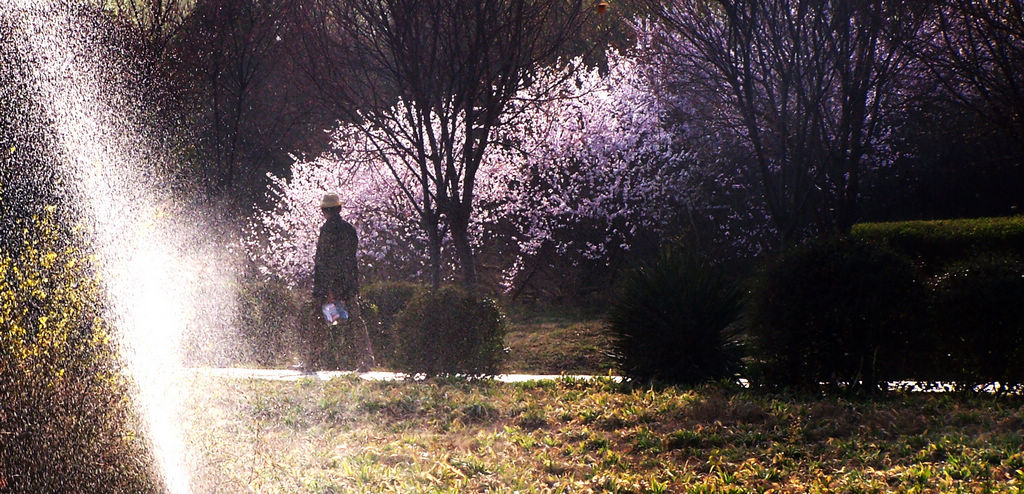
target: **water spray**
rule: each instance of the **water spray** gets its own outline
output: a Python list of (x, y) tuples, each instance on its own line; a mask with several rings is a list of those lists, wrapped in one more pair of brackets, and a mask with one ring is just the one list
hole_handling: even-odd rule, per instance
[(196, 252), (212, 252), (194, 217), (183, 217), (168, 186), (162, 185), (151, 140), (132, 127), (127, 101), (100, 76), (109, 65), (68, 4), (49, 0), (7, 0), (0, 13), (14, 28), (14, 45), (26, 62), (26, 73), (47, 127), (38, 130), (52, 137), (59, 181), (68, 185), (61, 192), (72, 215), (90, 229), (87, 239), (100, 261), (105, 286), (109, 295), (107, 316), (119, 335), (123, 361), (139, 391), (134, 400), (144, 421), (165, 486), (173, 493), (191, 492), (186, 446), (180, 418), (183, 395), (182, 341), (189, 328), (214, 315), (204, 313), (203, 306), (209, 303), (211, 280), (224, 281), (226, 270), (218, 268), (215, 261)]

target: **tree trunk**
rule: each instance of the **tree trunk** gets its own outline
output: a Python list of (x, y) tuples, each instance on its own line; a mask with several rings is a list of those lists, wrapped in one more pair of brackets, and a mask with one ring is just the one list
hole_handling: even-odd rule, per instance
[(470, 290), (476, 285), (477, 279), (475, 264), (475, 257), (469, 236), (468, 230), (469, 218), (469, 211), (460, 211), (469, 207), (460, 207), (458, 212), (453, 217), (451, 223), (451, 234), (458, 258), (461, 275), (461, 280), (463, 287)]
[(429, 244), (428, 251), (429, 249), (430, 275), (430, 281), (432, 288), (436, 289), (440, 287), (441, 281), (441, 241), (436, 222), (435, 221), (433, 226), (424, 228), (428, 231)]

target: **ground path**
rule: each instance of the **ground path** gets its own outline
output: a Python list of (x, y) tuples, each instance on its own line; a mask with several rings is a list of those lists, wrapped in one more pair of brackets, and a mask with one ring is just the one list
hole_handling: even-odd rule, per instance
[[(382, 371), (373, 371), (360, 373), (353, 371), (326, 371), (306, 372), (296, 369), (222, 368), (188, 368), (193, 374), (242, 379), (257, 379), (287, 381), (295, 381), (303, 379), (328, 380), (340, 377), (358, 375), (361, 379), (373, 381), (390, 381), (407, 379), (408, 375), (399, 373)], [(502, 374), (492, 377), (497, 381), (509, 383), (543, 380), (555, 380), (564, 378), (586, 380), (594, 378), (596, 376), (584, 375), (542, 374)], [(611, 376), (616, 380), (622, 380), (617, 376)]]
[[(285, 381), (295, 381), (306, 379), (326, 381), (335, 378), (358, 375), (361, 379), (369, 381), (395, 381), (408, 379), (408, 374), (384, 371), (357, 372), (353, 371), (325, 371), (307, 372), (297, 369), (220, 368), (199, 367), (186, 369), (191, 374), (241, 379), (255, 379)], [(588, 380), (603, 376), (555, 374), (501, 374), (493, 377), (495, 381), (510, 383), (566, 379)], [(937, 392), (949, 392), (955, 388), (949, 383), (933, 382), (900, 381), (889, 383), (889, 390)], [(976, 391), (995, 393), (1000, 388), (991, 384), (977, 387)], [(1011, 390), (1010, 394), (1024, 394), (1024, 389), (1019, 388), (1015, 391)], [(622, 376), (607, 376), (616, 381), (622, 381)], [(740, 385), (748, 387), (747, 379), (740, 379)]]

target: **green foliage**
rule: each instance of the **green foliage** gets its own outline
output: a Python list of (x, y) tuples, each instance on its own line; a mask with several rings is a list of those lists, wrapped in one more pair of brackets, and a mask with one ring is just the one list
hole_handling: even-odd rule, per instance
[(887, 245), (897, 251), (923, 262), (932, 273), (940, 272), (944, 264), (984, 253), (1001, 253), (1024, 252), (1024, 216), (1000, 217), (922, 221), (913, 221), (857, 224), (852, 227), (851, 236), (867, 241)]
[(244, 282), (239, 288), (239, 319), (240, 337), (244, 353), (241, 357), (246, 361), (254, 361), (261, 365), (281, 364), (289, 354), (289, 349), (297, 347), (296, 337), (302, 323), (306, 305), (300, 296), (283, 281), (251, 279)]
[(998, 381), (1003, 384), (1024, 384), (1024, 262), (1018, 256), (1002, 256), (985, 255), (951, 265), (946, 272), (933, 278), (930, 283), (933, 297), (929, 314), (938, 348), (935, 357), (946, 363), (934, 370), (938, 375), (933, 377), (957, 382), (967, 386)]
[(852, 235), (870, 242), (888, 246), (916, 260), (924, 271), (930, 275), (928, 299), (922, 294), (921, 305), (927, 304), (929, 310), (906, 328), (915, 333), (913, 350), (902, 358), (905, 378), (955, 382), (964, 390), (978, 384), (998, 381), (1003, 384), (1024, 382), (1021, 362), (1024, 355), (1019, 334), (1024, 331), (1022, 298), (1024, 279), (1019, 256), (1024, 250), (1024, 216), (1007, 217), (858, 224), (853, 227)]
[(627, 377), (644, 381), (655, 379), (671, 382), (692, 384), (733, 377), (739, 368), (739, 350), (737, 344), (727, 333), (727, 329), (738, 317), (741, 307), (740, 294), (694, 256), (677, 248), (665, 248), (655, 262), (626, 273), (618, 298), (613, 303), (608, 316), (608, 326), (613, 338), (620, 367)]
[(446, 286), (436, 290), (426, 291), (413, 297), (395, 320), (395, 335), (397, 339), (397, 368), (405, 372), (425, 374), (429, 376), (456, 374), (476, 376), (496, 374), (504, 355), (504, 339), (506, 328), (504, 315), (492, 299), (476, 297), (456, 287)]
[(756, 337), (762, 358), (761, 369), (763, 384), (814, 388), (820, 382), (861, 384), (872, 388), (897, 371), (891, 366), (903, 365), (912, 344), (912, 309), (922, 298), (914, 267), (909, 260), (887, 249), (850, 238), (827, 238), (790, 250), (769, 266), (758, 281), (752, 297), (751, 312), (751, 329)]
[(412, 299), (426, 290), (426, 286), (410, 282), (377, 282), (364, 287), (361, 291), (363, 314), (378, 365), (392, 366), (396, 364), (397, 338), (394, 327), (397, 316), (408, 304)]
[(151, 461), (140, 438), (135, 435), (138, 425), (128, 402), (129, 384), (121, 372), (107, 325), (102, 316), (102, 289), (95, 271), (95, 260), (78, 252), (59, 229), (54, 218), (54, 210), (51, 206), (42, 217), (34, 217), (22, 224), (24, 241), (15, 255), (0, 248), (0, 362), (0, 491), (13, 492), (148, 492), (156, 489), (150, 474)]

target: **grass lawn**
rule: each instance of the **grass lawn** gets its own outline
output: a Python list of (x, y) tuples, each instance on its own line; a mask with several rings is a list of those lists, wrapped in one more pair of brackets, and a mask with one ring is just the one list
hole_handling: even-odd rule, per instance
[(186, 421), (196, 474), (195, 492), (515, 492), (730, 493), (791, 492), (1021, 492), (1024, 481), (1024, 400), (946, 395), (895, 395), (870, 401), (758, 394), (712, 387), (697, 389), (634, 389), (605, 380), (583, 382), (570, 380), (520, 384), (434, 380), (423, 382), (366, 382), (353, 378), (292, 382), (250, 381), (204, 377), (195, 382), (198, 392)]
[(614, 372), (615, 364), (608, 355), (611, 350), (611, 343), (604, 331), (603, 315), (592, 311), (567, 308), (540, 308), (514, 307), (508, 310), (508, 330), (505, 343), (509, 349), (508, 357), (503, 366), (504, 373), (556, 374), (578, 374), (607, 375), (610, 370)]

